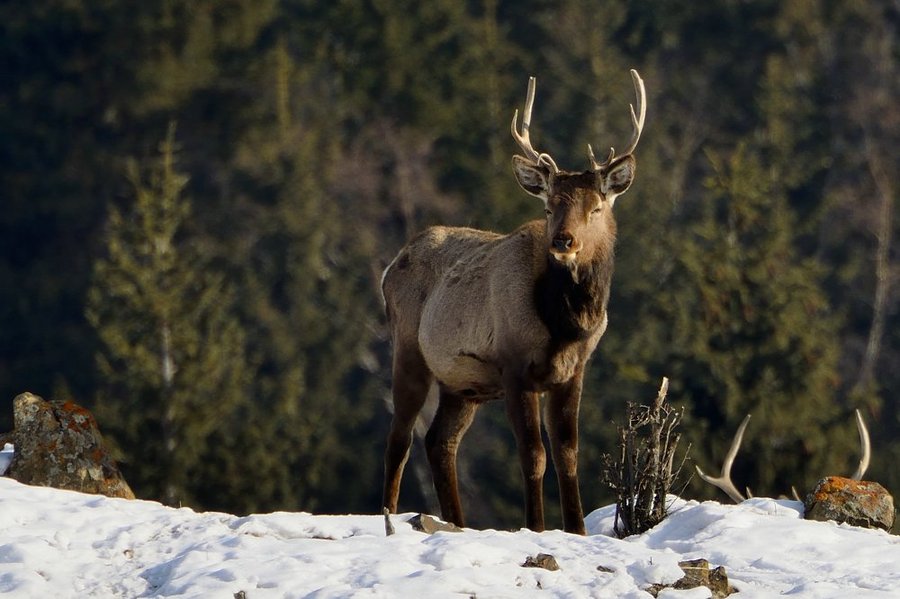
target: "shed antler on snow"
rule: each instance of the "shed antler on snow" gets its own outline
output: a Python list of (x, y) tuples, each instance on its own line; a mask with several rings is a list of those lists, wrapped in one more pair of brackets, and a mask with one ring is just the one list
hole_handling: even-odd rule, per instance
[[(736, 503), (743, 502), (747, 498), (739, 492), (731, 479), (731, 469), (735, 458), (740, 448), (745, 430), (751, 417), (748, 413), (738, 428), (723, 462), (719, 477), (713, 477), (704, 473), (699, 466), (695, 466), (699, 476), (706, 482), (718, 488), (724, 492)], [(871, 454), (871, 445), (869, 433), (860, 411), (856, 409), (855, 414), (861, 449), (861, 457), (857, 469), (850, 478), (854, 480), (861, 480), (869, 466)], [(793, 493), (796, 499), (797, 494), (795, 489)], [(747, 495), (752, 496), (748, 490)]]

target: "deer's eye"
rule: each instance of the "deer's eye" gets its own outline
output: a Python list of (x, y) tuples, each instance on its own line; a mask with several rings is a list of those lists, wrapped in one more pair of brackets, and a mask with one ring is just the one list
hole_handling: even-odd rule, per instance
[(601, 213), (599, 212), (602, 212), (602, 205), (600, 205), (591, 210), (591, 214), (595, 214), (594, 215)]

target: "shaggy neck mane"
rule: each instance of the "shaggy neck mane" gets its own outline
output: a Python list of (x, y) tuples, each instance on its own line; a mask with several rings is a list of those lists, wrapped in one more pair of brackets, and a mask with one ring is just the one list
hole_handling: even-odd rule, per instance
[(536, 307), (540, 318), (550, 333), (552, 340), (557, 343), (571, 342), (586, 338), (601, 326), (608, 301), (610, 285), (613, 271), (613, 261), (611, 253), (607, 256), (602, 256), (589, 263), (579, 265), (577, 271), (577, 282), (568, 268), (548, 256), (547, 269), (537, 280), (534, 291)]

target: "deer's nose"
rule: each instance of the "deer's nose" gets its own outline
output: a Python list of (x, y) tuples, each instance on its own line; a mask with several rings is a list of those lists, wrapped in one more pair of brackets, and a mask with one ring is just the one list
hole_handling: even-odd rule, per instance
[(574, 236), (566, 232), (560, 232), (552, 240), (552, 246), (555, 251), (565, 253), (571, 249), (574, 243)]

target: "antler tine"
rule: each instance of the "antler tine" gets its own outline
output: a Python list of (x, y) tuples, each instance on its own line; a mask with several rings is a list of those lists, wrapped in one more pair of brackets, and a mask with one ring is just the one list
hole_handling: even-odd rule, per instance
[(724, 492), (736, 503), (740, 503), (746, 499), (738, 490), (731, 480), (731, 469), (735, 458), (739, 450), (745, 430), (751, 418), (749, 413), (744, 419), (738, 429), (723, 463), (719, 477), (713, 477), (706, 474), (701, 470), (699, 466), (695, 466), (700, 477), (706, 482), (715, 486)]
[(857, 469), (851, 478), (854, 480), (861, 480), (868, 468), (871, 455), (871, 446), (869, 434), (861, 413), (857, 408), (856, 413), (857, 426), (860, 440), (862, 455)]
[(642, 79), (636, 70), (632, 69), (630, 71), (633, 81), (637, 98), (639, 116), (636, 115), (634, 105), (630, 105), (630, 109), (633, 128), (633, 132), (631, 140), (626, 150), (623, 155), (631, 154), (635, 150), (641, 135), (646, 116), (646, 93), (644, 83)]
[(533, 147), (530, 140), (530, 124), (536, 88), (536, 78), (532, 76), (529, 79), (526, 99), (523, 116), (522, 132), (520, 135), (517, 129), (518, 109), (514, 113), (511, 125), (511, 133), (513, 137), (525, 154), (527, 158), (537, 165), (543, 163), (550, 167), (554, 173), (560, 172), (555, 162), (549, 154), (537, 152)]
[[(634, 105), (630, 103), (630, 111), (633, 128), (632, 136), (627, 148), (622, 156), (632, 154), (636, 148), (644, 126), (646, 115), (646, 92), (643, 80), (635, 69), (631, 69), (630, 72), (632, 77), (637, 99), (637, 112)], [(610, 147), (610, 152), (605, 162), (597, 163), (592, 149), (589, 143), (588, 147), (590, 162), (594, 171), (610, 164), (616, 156), (614, 148)]]
[(613, 147), (610, 147), (610, 152), (607, 158), (604, 162), (600, 163), (596, 162), (595, 157), (591, 144), (588, 144), (589, 159), (593, 170), (597, 170), (603, 166), (608, 165), (612, 160), (615, 156), (615, 151)]

